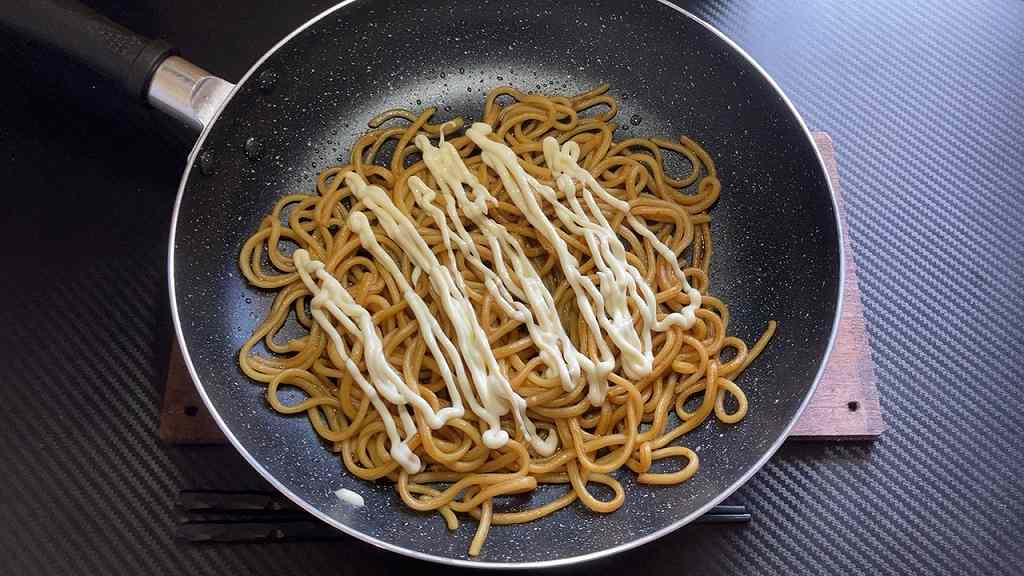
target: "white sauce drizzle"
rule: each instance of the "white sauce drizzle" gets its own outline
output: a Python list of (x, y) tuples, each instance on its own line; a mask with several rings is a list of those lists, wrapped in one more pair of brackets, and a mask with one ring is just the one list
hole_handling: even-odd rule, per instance
[[(696, 320), (696, 312), (701, 306), (702, 299), (700, 291), (691, 286), (674, 251), (647, 228), (643, 221), (630, 212), (629, 203), (613, 196), (600, 185), (591, 173), (577, 164), (579, 149), (577, 142), (570, 141), (559, 147), (557, 140), (549, 136), (543, 142), (545, 160), (562, 186), (568, 186), (572, 182), (564, 183), (560, 180), (564, 176), (574, 177), (585, 184), (584, 193), (587, 203), (598, 216), (603, 225), (612, 230), (597, 207), (588, 191), (593, 190), (607, 203), (625, 214), (627, 222), (633, 230), (651, 242), (653, 248), (664, 260), (673, 265), (672, 272), (680, 282), (683, 291), (687, 294), (689, 302), (682, 310), (668, 314), (664, 319), (656, 321), (656, 304), (649, 304), (645, 310), (651, 314), (656, 331), (664, 331), (674, 324), (686, 329), (691, 328)], [(652, 303), (655, 296), (652, 289), (646, 283), (641, 281), (640, 286), (645, 293), (645, 301)], [(618, 236), (613, 236), (614, 241), (618, 241)]]
[(345, 503), (350, 504), (356, 507), (362, 507), (366, 504), (364, 498), (356, 492), (345, 488), (342, 488), (334, 492), (338, 499)]
[[(597, 346), (600, 358), (587, 398), (595, 405), (603, 403), (607, 390), (607, 375), (614, 367), (614, 357), (601, 329), (619, 350), (624, 373), (635, 379), (650, 374), (653, 366), (652, 329), (666, 330), (675, 323), (689, 329), (695, 321), (695, 311), (700, 305), (700, 293), (690, 286), (673, 251), (659, 240), (640, 220), (630, 213), (628, 203), (608, 194), (588, 171), (578, 166), (579, 145), (571, 141), (562, 146), (552, 137), (545, 138), (543, 146), (545, 159), (570, 207), (562, 203), (553, 189), (541, 183), (522, 168), (514, 151), (503, 143), (488, 139), (492, 127), (477, 122), (465, 133), (481, 149), (483, 161), (497, 173), (510, 197), (531, 224), (554, 247), (564, 274), (575, 293), (579, 309)], [(627, 221), (634, 230), (648, 240), (659, 254), (674, 264), (674, 271), (691, 301), (684, 309), (658, 321), (655, 295), (638, 270), (627, 261), (625, 248), (594, 199), (594, 193), (612, 207), (625, 213)], [(600, 288), (580, 272), (579, 264), (551, 221), (543, 211), (538, 196), (552, 205), (558, 218), (569, 231), (583, 237), (592, 253)], [(641, 314), (642, 330), (638, 333), (633, 323), (628, 304), (630, 300)], [(581, 191), (587, 210), (579, 202), (575, 179), (582, 184)]]
[[(455, 331), (462, 358), (468, 369), (479, 404), (474, 401), (470, 390), (465, 389), (471, 408), (489, 427), (483, 434), (484, 444), (494, 450), (508, 443), (509, 434), (500, 428), (500, 416), (511, 411), (526, 441), (541, 455), (551, 455), (557, 445), (557, 436), (550, 433), (543, 439), (526, 413), (526, 401), (514, 391), (500, 368), (465, 290), (463, 278), (441, 264), (413, 223), (392, 201), (388, 193), (380, 187), (369, 185), (356, 173), (349, 172), (344, 175), (345, 181), (354, 194), (373, 212), (384, 231), (410, 257), (417, 268), (427, 275), (432, 288)], [(349, 224), (351, 230), (358, 235), (362, 246), (374, 255), (402, 287), (403, 295), (415, 294), (391, 257), (375, 239), (365, 214), (356, 210), (350, 215)], [(435, 336), (441, 329), (421, 299), (414, 300), (410, 297), (409, 302), (423, 330), (424, 325), (436, 326)], [(449, 386), (449, 394), (455, 390)]]
[[(428, 403), (420, 396), (408, 388), (384, 356), (382, 342), (376, 331), (369, 311), (357, 303), (335, 277), (326, 270), (322, 262), (311, 259), (306, 249), (298, 249), (293, 254), (293, 260), (300, 277), (307, 288), (314, 296), (310, 304), (312, 317), (328, 336), (339, 357), (344, 359), (346, 368), (380, 415), (391, 444), (390, 453), (393, 459), (411, 474), (422, 470), (422, 464), (418, 457), (408, 448), (407, 441), (416, 431), (415, 424), (404, 405), (410, 402), (426, 414), (433, 414)], [(334, 317), (351, 334), (363, 341), (365, 362), (370, 375), (370, 382), (365, 378), (356, 364), (349, 355), (343, 339), (330, 320), (327, 313)], [(401, 439), (393, 417), (382, 400), (381, 396), (396, 405), (406, 436), (405, 440)], [(313, 278), (314, 274), (320, 282), (319, 286)]]
[[(434, 220), (441, 232), (443, 242), (447, 250), (453, 275), (461, 277), (454, 265), (453, 242), (466, 259), (482, 276), (488, 291), (507, 316), (525, 324), (543, 362), (551, 373), (556, 373), (566, 391), (572, 391), (580, 374), (580, 359), (587, 359), (576, 349), (562, 325), (552, 296), (519, 242), (504, 226), (487, 216), (488, 201), (497, 201), (468, 169), (454, 146), (441, 140), (437, 148), (424, 136), (419, 134), (414, 141), (422, 153), (424, 162), (437, 183), (447, 215), (432, 203), (436, 195), (418, 176), (411, 176), (407, 182), (417, 202)], [(460, 207), (465, 216), (473, 222), (488, 244), (496, 272), (483, 262), (475, 242), (465, 228), (459, 214)], [(467, 185), (473, 194), (472, 200), (466, 193)], [(456, 230), (451, 229), (446, 221), (450, 219)], [(519, 280), (518, 285), (512, 278), (513, 273)]]
[[(510, 410), (528, 443), (543, 457), (553, 453), (559, 440), (550, 425), (541, 425), (549, 433), (543, 439), (526, 413), (526, 401), (514, 391), (499, 366), (466, 292), (465, 280), (455, 266), (453, 244), (482, 276), (487, 290), (508, 316), (524, 323), (550, 373), (557, 374), (565, 390), (572, 390), (582, 370), (588, 379), (590, 404), (600, 406), (606, 398), (608, 374), (615, 368), (615, 359), (604, 333), (619, 351), (624, 372), (635, 379), (650, 374), (653, 365), (652, 330), (665, 331), (675, 324), (690, 329), (701, 302), (701, 293), (690, 285), (674, 252), (629, 211), (629, 204), (606, 191), (589, 172), (578, 165), (579, 146), (571, 141), (561, 146), (550, 136), (543, 141), (544, 156), (569, 207), (561, 202), (556, 192), (525, 172), (512, 148), (488, 138), (492, 127), (477, 122), (465, 133), (481, 149), (483, 161), (498, 174), (507, 193), (535, 229), (554, 247), (561, 267), (575, 295), (579, 310), (598, 349), (599, 359), (593, 360), (576, 349), (562, 326), (552, 296), (514, 235), (487, 215), (488, 201), (496, 201), (467, 168), (455, 148), (442, 140), (436, 148), (422, 134), (414, 140), (440, 189), (445, 211), (432, 204), (437, 193), (414, 175), (408, 182), (417, 202), (438, 225), (450, 262), (445, 268), (409, 219), (380, 187), (368, 185), (358, 174), (347, 172), (343, 178), (352, 191), (374, 214), (383, 229), (414, 261), (413, 282), (424, 272), (455, 331), (458, 347), (448, 336), (387, 251), (378, 243), (365, 214), (355, 210), (349, 217), (350, 230), (359, 237), (361, 244), (394, 278), (418, 322), (420, 334), (438, 366), (453, 405), (435, 411), (389, 364), (370, 312), (359, 304), (321, 262), (310, 258), (307, 250), (296, 250), (293, 257), (300, 278), (313, 295), (311, 312), (347, 369), (382, 418), (391, 445), (390, 454), (409, 474), (421, 471), (421, 461), (407, 446), (417, 429), (407, 407), (411, 404), (433, 430), (464, 414), (463, 394), (472, 410), (488, 427), (482, 439), (489, 449), (501, 448), (510, 440), (499, 419)], [(684, 308), (658, 321), (656, 296), (637, 269), (626, 260), (626, 250), (595, 200), (595, 195), (611, 207), (624, 213), (630, 228), (650, 242), (657, 254), (670, 263), (690, 301)], [(580, 271), (578, 262), (541, 206), (540, 198), (551, 204), (559, 221), (573, 234), (583, 237), (591, 251), (599, 286)], [(369, 381), (348, 354), (346, 345), (330, 316), (362, 343)], [(496, 271), (486, 266), (458, 211), (471, 220), (487, 240)], [(339, 499), (357, 506), (365, 505), (361, 495), (343, 488), (335, 492)], [(642, 329), (638, 334), (630, 313), (629, 302), (640, 312)], [(405, 439), (384, 400), (395, 406)]]

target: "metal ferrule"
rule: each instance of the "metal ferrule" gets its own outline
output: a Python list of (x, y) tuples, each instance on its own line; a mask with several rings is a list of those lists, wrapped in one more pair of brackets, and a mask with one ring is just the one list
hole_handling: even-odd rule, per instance
[(154, 74), (148, 92), (147, 98), (150, 104), (198, 131), (205, 129), (211, 122), (216, 112), (227, 99), (235, 85), (211, 74), (205, 70), (177, 56), (170, 56), (160, 65)]

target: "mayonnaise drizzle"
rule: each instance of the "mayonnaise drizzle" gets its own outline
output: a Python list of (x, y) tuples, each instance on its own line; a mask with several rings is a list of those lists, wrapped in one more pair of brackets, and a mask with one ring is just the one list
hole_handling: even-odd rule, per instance
[[(464, 387), (471, 409), (489, 426), (483, 435), (483, 442), (491, 449), (500, 448), (508, 442), (509, 434), (500, 428), (500, 417), (510, 409), (525, 439), (541, 455), (551, 455), (557, 445), (557, 435), (550, 433), (542, 439), (526, 412), (526, 401), (514, 391), (498, 364), (485, 332), (479, 323), (460, 274), (453, 274), (452, 270), (442, 265), (409, 218), (392, 201), (389, 194), (380, 187), (369, 185), (356, 173), (349, 172), (344, 175), (345, 181), (357, 198), (373, 212), (384, 231), (410, 258), (415, 266), (428, 276), (432, 288), (455, 331), (462, 359), (469, 371), (474, 390)], [(376, 240), (364, 213), (354, 210), (349, 219), (350, 230), (359, 236), (361, 245), (382, 264), (400, 285), (420, 325), (421, 334), (427, 325), (436, 337), (442, 331), (422, 299), (410, 297), (415, 294), (392, 258)], [(456, 393), (453, 386), (449, 386), (449, 394)], [(476, 393), (477, 402), (473, 399), (472, 390)]]
[[(429, 422), (441, 418), (442, 414), (434, 414), (426, 400), (407, 387), (402, 379), (386, 360), (381, 339), (377, 333), (368, 310), (357, 303), (335, 277), (326, 270), (322, 262), (311, 259), (307, 250), (299, 249), (293, 253), (293, 260), (300, 277), (307, 288), (314, 296), (310, 304), (311, 313), (314, 319), (327, 335), (339, 357), (344, 359), (345, 367), (380, 415), (391, 444), (390, 455), (410, 474), (421, 470), (422, 462), (407, 446), (408, 439), (416, 433), (416, 426), (404, 406), (410, 402), (423, 412)], [(370, 376), (370, 382), (365, 378), (357, 365), (349, 355), (343, 339), (329, 319), (328, 314), (336, 319), (348, 332), (363, 341), (364, 357)], [(400, 436), (393, 417), (382, 400), (381, 396), (396, 405), (406, 436), (404, 441)], [(322, 283), (317, 284), (314, 275)]]
[[(464, 414), (463, 394), (475, 415), (488, 426), (482, 437), (487, 448), (498, 449), (510, 440), (499, 419), (511, 409), (524, 437), (541, 456), (551, 455), (557, 446), (557, 434), (546, 424), (547, 436), (543, 439), (526, 413), (526, 401), (514, 391), (500, 368), (469, 299), (464, 279), (456, 267), (453, 245), (480, 274), (489, 293), (509, 317), (524, 323), (548, 370), (558, 376), (565, 390), (572, 390), (582, 370), (589, 382), (588, 400), (596, 407), (606, 400), (608, 374), (615, 368), (615, 359), (605, 334), (619, 351), (624, 372), (635, 379), (650, 374), (653, 368), (652, 330), (663, 331), (674, 325), (691, 328), (702, 297), (689, 283), (675, 253), (630, 212), (629, 204), (606, 191), (589, 172), (578, 165), (579, 146), (571, 141), (561, 145), (551, 136), (543, 141), (543, 154), (568, 207), (554, 190), (527, 173), (510, 147), (488, 138), (492, 127), (477, 122), (465, 133), (481, 150), (484, 163), (498, 174), (507, 193), (532, 226), (553, 246), (600, 358), (593, 360), (575, 348), (561, 324), (552, 296), (515, 236), (488, 216), (488, 201), (496, 201), (466, 166), (454, 146), (442, 140), (435, 148), (423, 134), (414, 140), (441, 192), (445, 211), (432, 204), (437, 194), (415, 175), (407, 180), (417, 202), (438, 225), (448, 256), (448, 266), (442, 265), (413, 223), (380, 187), (368, 185), (359, 175), (348, 171), (343, 177), (351, 190), (375, 216), (386, 233), (413, 260), (413, 283), (424, 272), (455, 332), (458, 347), (447, 335), (389, 253), (378, 242), (364, 212), (353, 211), (349, 218), (349, 229), (359, 237), (360, 243), (394, 279), (418, 322), (419, 331), (444, 380), (452, 405), (436, 411), (389, 363), (369, 310), (358, 304), (336, 278), (301, 248), (292, 255), (300, 278), (312, 295), (311, 312), (350, 374), (381, 417), (391, 445), (390, 454), (409, 474), (421, 471), (422, 463), (407, 445), (417, 428), (407, 408), (411, 404), (433, 430)], [(658, 320), (656, 295), (627, 257), (625, 248), (594, 197), (623, 213), (631, 229), (650, 242), (656, 253), (668, 262), (690, 301), (683, 309)], [(585, 239), (594, 262), (598, 285), (580, 271), (578, 262), (541, 206), (541, 199), (551, 204), (559, 221), (572, 233)], [(351, 358), (331, 316), (362, 344), (369, 381)], [(459, 214), (460, 209), (487, 240), (495, 269), (488, 268)], [(630, 312), (630, 302), (640, 313), (642, 327), (638, 333)], [(394, 405), (404, 436), (384, 401)]]
[[(417, 202), (434, 220), (441, 232), (443, 242), (448, 252), (452, 274), (462, 278), (455, 266), (455, 258), (452, 249), (452, 242), (482, 277), (488, 291), (507, 316), (525, 324), (542, 360), (551, 372), (557, 375), (566, 391), (572, 391), (580, 374), (580, 359), (587, 360), (573, 345), (560, 320), (553, 297), (516, 238), (503, 226), (488, 216), (488, 201), (497, 201), (468, 169), (454, 146), (442, 140), (435, 148), (424, 135), (418, 135), (414, 141), (422, 153), (424, 162), (437, 183), (447, 214), (432, 203), (436, 195), (418, 176), (411, 176), (407, 182)], [(460, 208), (465, 216), (472, 221), (488, 244), (495, 270), (484, 264), (474, 240), (464, 226), (459, 213)], [(448, 226), (448, 218), (453, 223), (454, 231)], [(473, 196), (467, 195), (467, 185)], [(515, 283), (512, 274), (520, 281)]]
[[(639, 284), (648, 305), (645, 310), (651, 315), (655, 330), (664, 331), (674, 324), (686, 329), (691, 328), (696, 320), (696, 311), (700, 308), (702, 300), (700, 291), (691, 286), (674, 251), (647, 228), (643, 221), (630, 212), (629, 203), (613, 196), (600, 185), (591, 173), (577, 164), (579, 149), (577, 142), (570, 141), (559, 147), (557, 140), (549, 136), (543, 142), (545, 160), (559, 182), (560, 189), (573, 183), (562, 179), (566, 176), (576, 179), (584, 184), (584, 195), (589, 206), (598, 216), (604, 227), (613, 232), (603, 215), (594, 202), (589, 191), (595, 192), (604, 201), (618, 210), (625, 213), (626, 221), (635, 232), (648, 240), (654, 249), (664, 260), (672, 265), (672, 272), (680, 282), (683, 291), (687, 294), (689, 302), (682, 310), (668, 314), (665, 318), (659, 321), (655, 318), (657, 310), (654, 292), (643, 280)], [(625, 250), (617, 236), (611, 236), (618, 244), (616, 251), (621, 247), (623, 258)], [(575, 201), (575, 196), (571, 195), (571, 201)]]
[[(507, 193), (535, 229), (554, 247), (564, 274), (576, 296), (577, 304), (600, 353), (598, 378), (591, 379), (588, 398), (594, 406), (603, 403), (607, 390), (607, 375), (614, 367), (614, 358), (604, 333), (618, 349), (625, 374), (635, 379), (650, 374), (653, 368), (652, 329), (666, 330), (674, 323), (688, 329), (695, 322), (695, 311), (700, 305), (700, 293), (690, 286), (673, 251), (658, 239), (640, 220), (630, 213), (628, 203), (609, 194), (588, 171), (577, 165), (579, 146), (571, 141), (562, 146), (552, 137), (545, 138), (543, 145), (545, 160), (569, 206), (562, 203), (553, 189), (541, 183), (522, 168), (514, 151), (504, 144), (490, 139), (491, 126), (476, 122), (465, 134), (481, 149), (483, 161), (498, 174)], [(674, 270), (690, 300), (684, 310), (670, 314), (662, 320), (658, 321), (656, 297), (640, 273), (626, 258), (625, 248), (594, 199), (594, 193), (610, 206), (625, 213), (627, 221), (636, 232), (650, 241), (655, 250), (674, 265)], [(591, 251), (600, 288), (580, 272), (579, 264), (542, 208), (539, 198), (545, 199), (555, 210), (556, 216), (570, 232), (583, 237)], [(633, 323), (629, 307), (630, 301), (640, 313), (643, 326), (639, 333)], [(576, 181), (580, 182), (586, 211), (578, 200)]]

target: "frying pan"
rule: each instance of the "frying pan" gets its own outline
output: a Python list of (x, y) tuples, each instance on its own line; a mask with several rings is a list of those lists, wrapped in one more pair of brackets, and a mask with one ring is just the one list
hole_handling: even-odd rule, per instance
[[(834, 338), (843, 273), (837, 210), (820, 157), (802, 120), (774, 82), (745, 53), (714, 28), (667, 2), (561, 1), (348, 1), (316, 17), (276, 45), (234, 86), (173, 55), (169, 45), (139, 37), (71, 1), (19, 0), (1, 10), (7, 26), (65, 50), (121, 82), (126, 90), (200, 131), (183, 175), (174, 212), (169, 253), (169, 287), (175, 327), (191, 376), (222, 431), (252, 466), (289, 498), (328, 524), (382, 548), (443, 563), (498, 567), (542, 567), (603, 556), (653, 540), (689, 522), (730, 494), (759, 469), (780, 445), (812, 393)], [(437, 106), (440, 116), (480, 117), (484, 92), (496, 85), (510, 83), (524, 89), (568, 94), (608, 81), (621, 104), (619, 139), (630, 135), (691, 136), (708, 148), (718, 167), (723, 193), (712, 211), (715, 254), (711, 271), (712, 291), (731, 306), (733, 331), (749, 343), (771, 318), (779, 321), (779, 330), (764, 354), (740, 379), (750, 401), (749, 415), (737, 426), (709, 422), (683, 439), (702, 457), (699, 473), (682, 486), (638, 486), (623, 472), (627, 503), (612, 515), (597, 515), (576, 504), (534, 523), (494, 528), (479, 560), (465, 556), (473, 525), (448, 533), (434, 516), (408, 511), (390, 486), (359, 481), (320, 442), (304, 417), (284, 418), (266, 407), (263, 388), (248, 381), (237, 368), (236, 351), (271, 303), (271, 295), (247, 286), (236, 266), (240, 246), (280, 194), (313, 190), (316, 173), (341, 160), (370, 117), (385, 108)], [(343, 486), (364, 495), (366, 507), (354, 508), (339, 501), (332, 493)], [(553, 492), (543, 488), (517, 504), (553, 498)]]

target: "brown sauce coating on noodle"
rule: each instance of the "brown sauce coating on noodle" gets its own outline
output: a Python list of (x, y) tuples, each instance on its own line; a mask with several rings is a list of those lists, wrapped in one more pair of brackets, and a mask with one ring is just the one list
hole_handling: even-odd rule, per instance
[[(268, 404), (282, 414), (305, 413), (319, 436), (341, 457), (349, 473), (365, 480), (388, 479), (411, 509), (439, 512), (450, 529), (458, 526), (458, 513), (480, 521), (469, 554), (478, 554), (491, 526), (529, 522), (578, 501), (594, 512), (614, 512), (627, 496), (612, 472), (627, 466), (642, 484), (682, 483), (698, 471), (698, 456), (677, 441), (711, 417), (730, 424), (743, 419), (748, 401), (735, 380), (763, 349), (776, 328), (772, 321), (753, 347), (728, 334), (729, 313), (725, 304), (707, 292), (712, 243), (709, 212), (722, 189), (711, 156), (688, 137), (673, 141), (650, 138), (613, 139), (618, 106), (604, 85), (571, 97), (527, 94), (501, 86), (488, 93), (482, 122), (492, 125), (492, 137), (513, 149), (526, 172), (551, 185), (551, 172), (544, 164), (541, 142), (546, 136), (579, 144), (579, 162), (605, 189), (629, 203), (630, 211), (687, 263), (686, 278), (703, 294), (695, 325), (687, 331), (677, 326), (654, 334), (654, 365), (649, 376), (630, 382), (618, 367), (609, 378), (608, 397), (600, 407), (589, 404), (583, 379), (569, 392), (548, 372), (523, 324), (507, 317), (460, 251), (455, 253), (466, 290), (497, 359), (514, 390), (526, 400), (530, 418), (560, 439), (556, 453), (543, 458), (531, 451), (509, 414), (501, 422), (512, 438), (502, 449), (491, 450), (482, 443), (483, 425), (470, 410), (435, 431), (413, 410), (417, 433), (408, 444), (427, 468), (410, 476), (391, 457), (384, 423), (309, 313), (311, 294), (298, 275), (290, 251), (301, 247), (320, 262), (372, 316), (389, 363), (436, 410), (450, 405), (444, 382), (418, 330), (418, 324), (395, 281), (362, 247), (347, 225), (350, 211), (364, 208), (341, 177), (349, 171), (390, 192), (393, 203), (416, 223), (418, 231), (443, 264), (449, 263), (439, 228), (416, 203), (406, 181), (414, 174), (435, 190), (436, 184), (412, 140), (420, 133), (435, 141), (444, 133), (472, 172), (498, 201), (488, 214), (516, 236), (552, 294), (562, 323), (576, 348), (589, 356), (596, 354), (552, 248), (531, 228), (468, 137), (459, 134), (463, 121), (433, 122), (433, 107), (417, 113), (397, 109), (379, 115), (352, 148), (349, 163), (320, 173), (315, 194), (291, 194), (281, 198), (241, 249), (239, 265), (249, 284), (274, 292), (273, 306), (239, 352), (240, 367), (250, 378), (266, 385)], [(660, 316), (681, 309), (689, 300), (670, 268), (657, 258), (651, 244), (623, 223), (623, 214), (601, 207), (625, 245), (628, 259), (655, 292)], [(414, 274), (411, 259), (379, 229), (368, 210), (376, 236), (448, 334), (452, 326), (434, 297), (424, 274)], [(512, 512), (502, 510), (501, 496), (533, 491), (540, 484), (564, 485), (564, 494), (537, 508)], [(560, 224), (547, 204), (547, 212), (581, 266), (597, 282), (594, 263), (587, 245)], [(362, 341), (339, 329), (351, 358), (365, 372)], [(487, 242), (468, 218), (463, 220), (485, 262), (493, 257)], [(665, 154), (680, 155), (690, 166), (686, 174), (666, 174)], [(274, 336), (292, 318), (308, 333), (284, 342)], [(286, 405), (277, 394), (282, 386), (301, 389), (304, 399)], [(611, 489), (611, 499), (599, 500), (589, 489), (597, 483)], [(672, 472), (652, 472), (654, 461), (674, 459)]]

